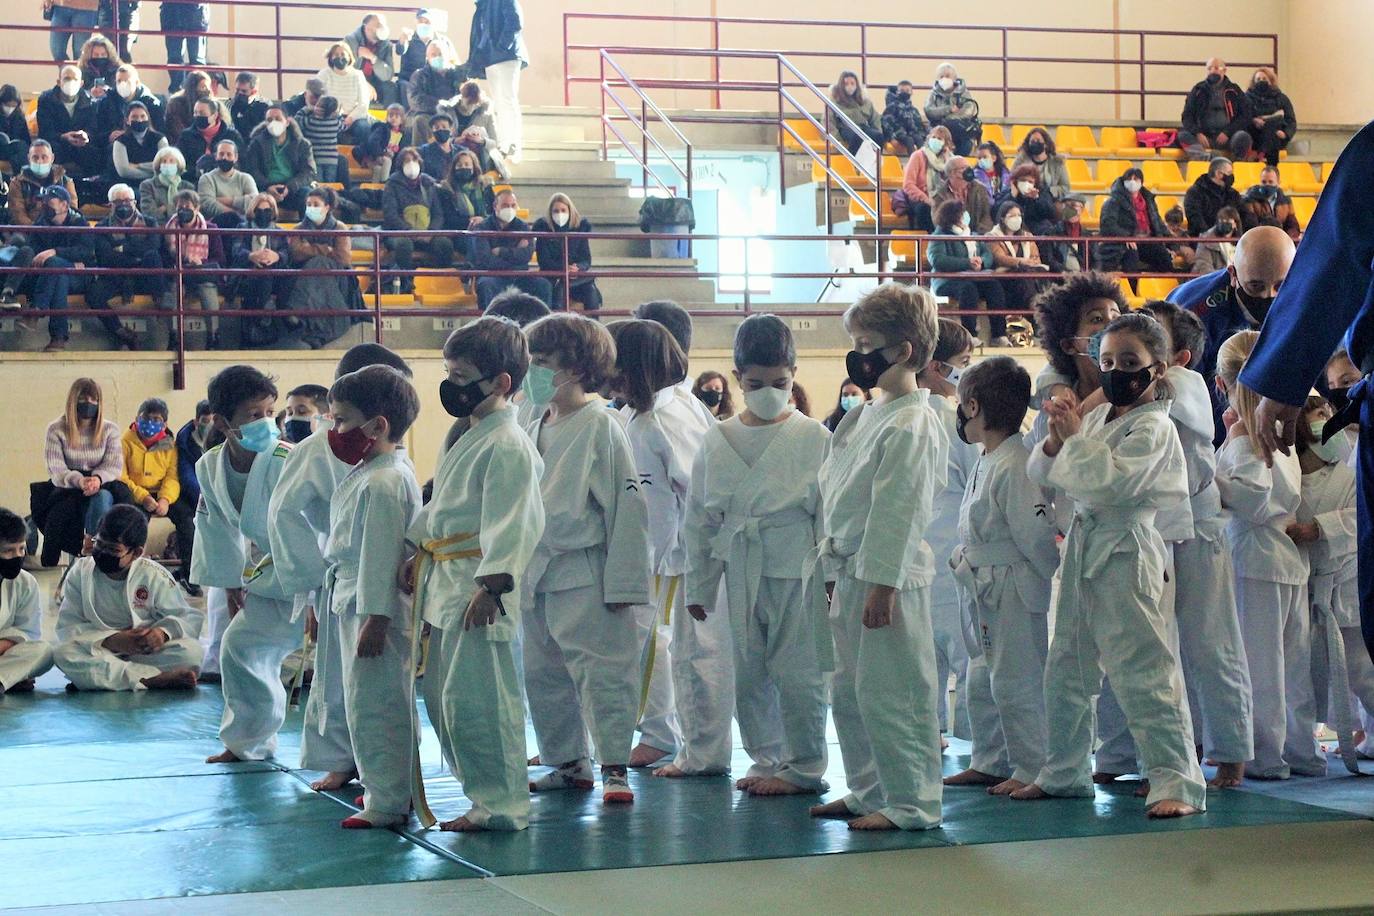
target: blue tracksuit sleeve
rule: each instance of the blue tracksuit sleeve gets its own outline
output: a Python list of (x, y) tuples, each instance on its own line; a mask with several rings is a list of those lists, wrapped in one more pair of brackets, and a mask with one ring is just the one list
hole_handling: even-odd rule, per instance
[(1374, 123), (1365, 126), (1348, 144), (1335, 165), (1285, 281), (1267, 317), (1260, 338), (1239, 379), (1260, 394), (1290, 405), (1302, 405), (1313, 383), (1358, 316), (1374, 308), (1371, 298), (1371, 264), (1374, 260), (1374, 198), (1368, 190), (1368, 176), (1374, 169)]

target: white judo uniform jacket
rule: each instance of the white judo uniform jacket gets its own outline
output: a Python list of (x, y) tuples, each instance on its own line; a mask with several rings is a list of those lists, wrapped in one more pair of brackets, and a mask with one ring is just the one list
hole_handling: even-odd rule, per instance
[(16, 643), (0, 657), (0, 693), (25, 680), (39, 676), (52, 667), (52, 648), (41, 640), (41, 625), (44, 603), (36, 578), (29, 572), (21, 570), (15, 579), (0, 579), (0, 639)]
[[(229, 489), (229, 451), (224, 444), (217, 445), (202, 456), (195, 466), (203, 494), (196, 514), (197, 535), (191, 564), (191, 581), (203, 586), (231, 589), (244, 588), (249, 595), (277, 601), (292, 602), (296, 594), (280, 580), (271, 552), (271, 527), (269, 511), (271, 498), (291, 450), (290, 444), (278, 442), (271, 451), (256, 455), (249, 473), (241, 508), (235, 508)], [(318, 544), (312, 533), (301, 545), (317, 552)]]
[(123, 588), (133, 623), (123, 625), (104, 616), (96, 605), (93, 577), (102, 574), (96, 569), (92, 558), (84, 557), (75, 561), (67, 578), (57, 624), (57, 639), (63, 643), (71, 642), (98, 648), (103, 641), (123, 628), (157, 627), (165, 630), (170, 640), (198, 638), (203, 624), (202, 616), (189, 605), (183, 592), (165, 567), (144, 557), (134, 559)]
[[(283, 465), (276, 485), (272, 488), (268, 512), (270, 549), (277, 578), (283, 590), (295, 595), (293, 613), (297, 617), (310, 601), (310, 594), (323, 584), (326, 565), (323, 552), (329, 533), (330, 500), (352, 468), (335, 456), (329, 446), (327, 430), (320, 429), (292, 448)], [(323, 609), (317, 609), (317, 616), (322, 616)]]

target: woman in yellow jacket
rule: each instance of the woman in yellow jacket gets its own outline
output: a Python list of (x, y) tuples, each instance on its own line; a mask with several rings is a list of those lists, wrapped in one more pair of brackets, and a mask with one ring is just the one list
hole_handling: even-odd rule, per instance
[(141, 403), (137, 418), (123, 434), (121, 440), (124, 459), (122, 482), (128, 486), (134, 501), (150, 518), (166, 517), (175, 525), (177, 554), (182, 564), (173, 573), (186, 590), (195, 596), (200, 590), (187, 580), (195, 531), (194, 519), (195, 507), (180, 499), (181, 489), (178, 473), (178, 456), (175, 439), (168, 427), (168, 408), (166, 402), (158, 398), (150, 398)]

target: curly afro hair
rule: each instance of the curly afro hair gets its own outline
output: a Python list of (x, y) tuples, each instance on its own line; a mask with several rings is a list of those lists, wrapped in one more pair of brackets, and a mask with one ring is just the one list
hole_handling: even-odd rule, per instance
[(1122, 315), (1129, 311), (1129, 305), (1117, 281), (1108, 274), (1095, 271), (1072, 274), (1068, 279), (1041, 292), (1032, 302), (1037, 324), (1039, 342), (1053, 368), (1065, 376), (1077, 380), (1078, 374), (1073, 355), (1065, 351), (1062, 345), (1064, 341), (1076, 337), (1085, 303), (1099, 298), (1116, 302)]

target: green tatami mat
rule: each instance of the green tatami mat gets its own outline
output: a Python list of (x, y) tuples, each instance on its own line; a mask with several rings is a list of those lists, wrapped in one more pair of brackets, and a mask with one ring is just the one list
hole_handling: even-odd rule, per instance
[(102, 742), (152, 741), (172, 739), (197, 739), (209, 742), (212, 753), (221, 718), (222, 700), (218, 687), (203, 686), (193, 691), (83, 692), (69, 693), (63, 690), (41, 689), (31, 694), (5, 695), (0, 699), (0, 748), (34, 744), (47, 745)]
[(1374, 775), (1374, 762), (1363, 760), (1359, 762), (1362, 775), (1350, 774), (1339, 760), (1333, 758), (1329, 761), (1327, 777), (1306, 777), (1294, 776), (1287, 780), (1273, 781), (1246, 780), (1245, 787), (1247, 792), (1263, 795), (1275, 800), (1284, 800), (1333, 809), (1366, 818), (1374, 818)]
[[(25, 786), (146, 778), (274, 771), (279, 768), (266, 761), (253, 761), (227, 765), (208, 765), (204, 758), (216, 752), (213, 734), (196, 739), (49, 745), (31, 744), (19, 747), (0, 747), (0, 789)], [(0, 733), (0, 745), (4, 744), (8, 734)], [(287, 759), (294, 760), (294, 750)]]

